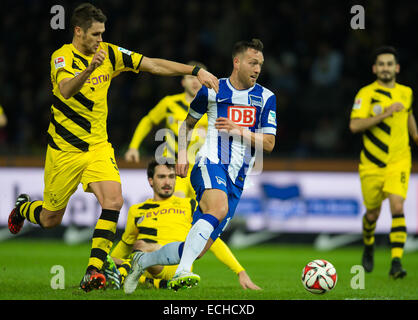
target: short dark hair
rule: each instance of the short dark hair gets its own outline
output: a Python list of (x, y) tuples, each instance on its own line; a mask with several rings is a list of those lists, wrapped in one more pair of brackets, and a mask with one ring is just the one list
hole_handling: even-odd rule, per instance
[(254, 38), (250, 41), (239, 41), (235, 43), (232, 52), (232, 58), (234, 58), (239, 54), (244, 52), (248, 49), (251, 48), (255, 50), (260, 51), (262, 52), (263, 48), (263, 43), (258, 39)]
[(147, 171), (147, 177), (149, 178), (153, 178), (155, 173), (155, 167), (159, 165), (165, 165), (167, 168), (175, 170), (175, 165), (170, 163), (165, 163), (154, 159), (148, 164)]
[(382, 54), (393, 54), (395, 58), (395, 61), (398, 62), (398, 53), (396, 49), (392, 46), (382, 46), (378, 48), (373, 52), (372, 60), (373, 58), (373, 64), (375, 64), (378, 56)]
[(71, 20), (71, 26), (73, 31), (76, 26), (82, 27), (83, 31), (87, 31), (91, 27), (92, 23), (96, 21), (104, 24), (107, 20), (107, 18), (102, 11), (102, 10), (89, 3), (83, 3), (75, 8), (72, 15)]

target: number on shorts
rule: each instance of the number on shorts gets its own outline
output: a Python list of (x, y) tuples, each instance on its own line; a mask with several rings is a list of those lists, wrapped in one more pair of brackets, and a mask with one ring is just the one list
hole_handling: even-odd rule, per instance
[(401, 180), (400, 180), (402, 184), (405, 184), (406, 180), (406, 176), (405, 172), (401, 172)]

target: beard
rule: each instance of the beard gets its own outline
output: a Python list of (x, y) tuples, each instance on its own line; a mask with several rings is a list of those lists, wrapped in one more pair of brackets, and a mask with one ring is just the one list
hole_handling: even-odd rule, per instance
[(166, 193), (163, 191), (158, 192), (158, 196), (164, 199), (170, 198), (173, 194), (174, 193), (174, 189), (172, 189), (167, 193)]
[(394, 80), (395, 78), (395, 74), (393, 74), (385, 72), (386, 73), (382, 73), (378, 75), (378, 79), (383, 82), (386, 83), (388, 83)]

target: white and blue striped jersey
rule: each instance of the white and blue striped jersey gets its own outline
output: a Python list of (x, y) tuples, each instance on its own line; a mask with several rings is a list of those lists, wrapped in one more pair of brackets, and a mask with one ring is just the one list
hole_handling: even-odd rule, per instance
[(233, 87), (228, 78), (223, 78), (219, 80), (219, 90), (217, 94), (214, 90), (203, 86), (197, 94), (190, 106), (189, 115), (196, 119), (200, 119), (206, 112), (208, 117), (208, 129), (205, 142), (197, 154), (196, 162), (199, 166), (208, 162), (222, 164), (224, 168), (228, 173), (233, 183), (239, 187), (243, 188), (247, 176), (254, 165), (257, 148), (253, 148), (249, 143), (243, 141), (241, 137), (235, 136), (228, 133), (218, 131), (215, 127), (215, 122), (217, 118), (224, 117), (234, 121), (237, 125), (245, 127), (253, 132), (276, 135), (277, 122), (276, 119), (276, 97), (271, 91), (261, 85), (257, 84), (246, 90), (238, 90)]

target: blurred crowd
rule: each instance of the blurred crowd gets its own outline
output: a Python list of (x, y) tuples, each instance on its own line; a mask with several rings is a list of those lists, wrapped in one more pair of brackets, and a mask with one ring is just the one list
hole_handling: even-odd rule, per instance
[[(359, 88), (375, 80), (371, 70), (371, 51), (383, 44), (391, 44), (400, 51), (401, 72), (397, 81), (417, 89), (418, 61), (414, 55), (418, 43), (410, 36), (417, 29), (418, 3), (414, 1), (339, 1), (291, 0), (269, 1), (245, 0), (178, 1), (166, 0), (138, 0), (108, 1), (90, 1), (101, 8), (108, 18), (104, 40), (151, 57), (159, 57), (186, 63), (190, 60), (202, 61), (219, 78), (229, 76), (232, 67), (231, 48), (237, 40), (256, 38), (263, 40), (265, 63), (258, 82), (276, 93), (278, 100), (278, 140), (272, 156), (306, 158), (310, 157), (343, 158), (357, 158), (361, 147), (360, 135), (352, 135), (347, 128), (354, 97)], [(43, 155), (46, 147), (46, 131), (49, 123), (51, 99), (50, 58), (52, 52), (71, 40), (72, 36), (69, 25), (72, 9), (81, 2), (68, 1), (8, 0), (2, 2), (0, 25), (0, 103), (8, 120), (7, 126), (0, 128), (0, 155)], [(108, 130), (110, 139), (118, 156), (122, 156), (127, 148), (138, 121), (165, 95), (182, 92), (179, 78), (166, 78), (142, 74), (125, 73), (113, 80), (108, 96), (109, 110)], [(66, 10), (65, 30), (53, 30), (50, 25), (51, 6), (60, 3)], [(365, 9), (365, 30), (353, 30), (350, 26), (351, 6), (361, 4)], [(151, 134), (141, 147), (141, 155), (152, 155), (156, 145)]]

